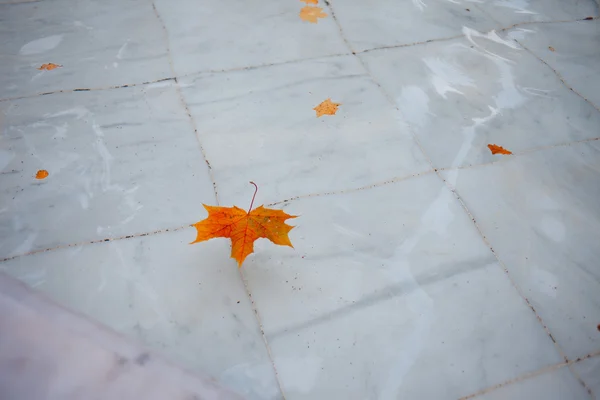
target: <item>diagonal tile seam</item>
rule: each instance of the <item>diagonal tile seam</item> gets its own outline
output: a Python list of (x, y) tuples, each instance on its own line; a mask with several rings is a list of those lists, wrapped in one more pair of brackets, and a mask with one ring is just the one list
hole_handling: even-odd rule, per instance
[(568, 83), (559, 72), (555, 69), (547, 62), (526, 46), (520, 41), (516, 39), (514, 39), (519, 45), (534, 57), (549, 68), (557, 77), (564, 85), (567, 88), (577, 95), (589, 104), (600, 113), (600, 106), (595, 104), (590, 100), (583, 95)]
[[(548, 366), (532, 372), (526, 373), (517, 377), (492, 386), (466, 396), (460, 398), (459, 400), (468, 400), (494, 391), (503, 387), (509, 386), (544, 374), (549, 373), (564, 367), (570, 368), (573, 365), (591, 358), (600, 356), (600, 350), (599, 350), (573, 360), (566, 361)], [(588, 389), (588, 393), (593, 397), (594, 395)]]
[[(269, 345), (266, 337), (261, 319), (251, 293), (245, 280), (241, 268), (238, 268), (239, 275), (249, 300), (260, 331), (267, 354), (272, 367), (276, 382), (283, 400), (285, 400), (285, 395), (278, 371)], [(220, 204), (219, 199), (217, 185), (212, 171), (212, 167), (208, 159), (205, 151), (198, 131), (196, 122), (191, 113), (188, 105), (183, 94), (177, 78), (175, 78), (176, 85), (181, 102), (188, 116), (196, 135), (201, 152), (207, 165), (210, 178), (212, 182), (216, 203), (218, 206)], [(152, 7), (157, 19), (162, 27), (164, 32), (170, 66), (173, 76), (177, 76), (173, 63), (172, 54), (170, 48), (170, 40), (167, 28), (153, 0)]]
[[(172, 80), (176, 82), (180, 79), (205, 74), (216, 74), (259, 69), (283, 65), (295, 64), (307, 61), (354, 55), (381, 50), (410, 47), (428, 44), (429, 43), (449, 41), (465, 37), (463, 33), (447, 37), (430, 39), (423, 41), (394, 45), (376, 47), (359, 51), (353, 51), (349, 53), (338, 53), (320, 56), (295, 59), (277, 62), (224, 69), (216, 69), (202, 70), (178, 76), (174, 76), (161, 78), (151, 81), (100, 87), (65, 89), (20, 96), (0, 98), (0, 103), (3, 102), (19, 100), (54, 94), (109, 90), (147, 85)], [(595, 16), (568, 20), (540, 21), (533, 21), (517, 23), (502, 28), (498, 28), (498, 31), (504, 31), (525, 25), (567, 23), (582, 21), (599, 19), (600, 17)], [(5, 3), (8, 4), (21, 4), (19, 3)], [(41, 0), (35, 0), (30, 2), (36, 2)]]
[[(454, 167), (443, 167), (391, 178), (386, 180), (363, 186), (327, 192), (319, 192), (300, 195), (266, 204), (265, 206), (269, 207), (289, 203), (298, 200), (317, 197), (341, 195), (372, 189), (409, 180), (434, 173), (437, 171), (453, 171), (465, 169), (474, 169), (511, 161), (518, 157), (540, 151), (556, 148), (563, 147), (600, 140), (600, 137), (596, 137), (552, 145), (538, 147), (529, 149), (486, 163), (476, 164)], [(98, 239), (82, 242), (71, 243), (42, 249), (38, 249), (23, 253), (9, 256), (0, 259), (0, 263), (9, 261), (18, 258), (45, 252), (49, 252), (62, 249), (102, 243), (148, 236), (153, 235), (181, 230), (186, 228), (193, 227), (193, 223), (181, 226), (166, 228), (139, 233), (135, 233), (114, 237)], [(21, 171), (8, 171), (0, 174), (0, 175), (14, 173)]]
[(552, 341), (558, 353), (565, 361), (569, 361), (561, 346), (556, 341), (554, 337), (534, 307), (508, 271), (506, 265), (500, 258), (488, 240), (474, 217), (468, 208), (465, 202), (459, 194), (441, 174), (435, 167), (430, 157), (425, 151), (412, 126), (404, 117), (393, 98), (374, 77), (364, 61), (352, 51), (352, 48), (344, 36), (342, 27), (336, 17), (335, 12), (329, 0), (324, 0), (330, 11), (333, 19), (334, 19), (344, 40), (350, 49), (357, 58), (374, 83), (378, 86), (381, 92), (387, 100), (397, 111), (404, 121), (411, 133), (415, 142), (430, 165), (437, 175), (458, 201), (467, 215), (472, 221), (475, 227), (484, 243), (490, 250), (503, 270), (509, 281), (517, 293), (532, 312), (546, 333)]

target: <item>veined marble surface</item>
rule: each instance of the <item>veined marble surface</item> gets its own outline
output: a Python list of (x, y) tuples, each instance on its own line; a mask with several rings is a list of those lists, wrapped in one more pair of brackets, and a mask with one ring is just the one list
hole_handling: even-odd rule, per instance
[[(308, 5), (299, 1), (248, 1), (82, 0), (0, 0), (0, 269), (64, 305), (138, 341), (184, 367), (208, 374), (247, 399), (600, 399), (600, 89), (600, 18), (596, 0), (421, 0), (391, 1), (323, 0)], [(240, 270), (229, 256), (229, 242), (223, 238), (189, 246), (196, 233), (189, 225), (207, 216), (202, 204), (248, 207), (254, 191), (248, 180), (260, 185), (255, 205), (266, 204), (298, 216), (290, 233), (294, 249), (259, 240)], [(317, 118), (313, 108), (327, 98), (340, 105), (336, 115)], [(314, 24), (299, 19), (304, 6), (321, 7), (326, 16)], [(492, 155), (490, 143), (509, 149), (513, 155)], [(49, 72), (36, 69), (47, 62), (62, 66)], [(50, 172), (45, 180), (34, 179), (41, 168)]]

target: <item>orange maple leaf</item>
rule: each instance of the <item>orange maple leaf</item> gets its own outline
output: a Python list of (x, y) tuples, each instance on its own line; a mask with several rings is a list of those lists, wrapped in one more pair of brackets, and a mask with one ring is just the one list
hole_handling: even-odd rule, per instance
[(513, 154), (511, 151), (507, 150), (500, 146), (493, 144), (488, 144), (488, 147), (492, 153), (493, 154), (500, 154), (509, 155)]
[(249, 211), (236, 207), (223, 207), (203, 205), (209, 214), (207, 218), (192, 225), (197, 229), (197, 237), (191, 244), (219, 237), (230, 238), (232, 243), (231, 258), (235, 259), (240, 267), (247, 256), (254, 252), (254, 242), (259, 238), (266, 238), (278, 245), (284, 245), (293, 247), (287, 234), (294, 226), (286, 225), (285, 220), (297, 217), (289, 215), (281, 210), (269, 209), (262, 206), (252, 210), (255, 195), (258, 188), (255, 183), (251, 182), (256, 188)]
[(50, 175), (49, 174), (47, 170), (38, 170), (36, 174), (35, 178), (41, 180), (46, 178)]
[(327, 16), (327, 14), (323, 13), (322, 8), (318, 7), (308, 6), (304, 6), (301, 10), (299, 15), (302, 20), (307, 21), (313, 23), (317, 23), (318, 19), (319, 18), (323, 18)]
[(318, 0), (300, 0), (301, 2), (305, 2), (307, 4), (318, 4)]
[(335, 115), (341, 103), (333, 103), (330, 98), (328, 98), (317, 106), (312, 109), (316, 111), (316, 114), (317, 118), (322, 116), (325, 115)]
[(58, 68), (62, 67), (62, 65), (60, 65), (52, 63), (46, 63), (48, 64), (43, 64), (38, 68), (36, 69), (41, 70), (47, 70), (49, 71)]

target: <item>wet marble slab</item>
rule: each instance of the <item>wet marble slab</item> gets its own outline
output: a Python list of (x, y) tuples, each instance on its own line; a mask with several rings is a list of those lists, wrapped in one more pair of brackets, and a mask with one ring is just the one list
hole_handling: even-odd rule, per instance
[(600, 350), (593, 356), (573, 364), (571, 368), (575, 371), (575, 372), (583, 381), (588, 388), (596, 395), (600, 394)]
[(600, 82), (598, 78), (600, 71), (600, 20), (594, 20), (560, 24), (547, 24), (528, 27), (517, 36), (520, 42), (557, 71), (567, 84), (591, 102), (600, 111)]
[(595, 141), (563, 147), (558, 147), (512, 158), (487, 166), (443, 173), (448, 182), (454, 186), (521, 291), (528, 299), (568, 358), (572, 360), (597, 351), (600, 347), (600, 333), (597, 328), (600, 318), (600, 270), (598, 262), (600, 250), (596, 244), (600, 229), (600, 142)]
[(340, 24), (343, 33), (353, 50), (359, 52), (375, 48), (406, 45), (436, 39), (442, 39), (455, 36), (460, 36), (464, 27), (481, 31), (488, 31), (499, 27), (498, 23), (474, 6), (474, 1), (460, 1), (414, 0), (410, 1), (378, 0), (371, 0), (368, 4), (354, 1), (336, 0), (330, 0), (331, 5)]
[[(319, 20), (316, 24), (301, 20), (299, 16), (300, 11), (306, 4), (296, 0), (292, 1), (265, 0), (258, 2), (250, 2), (242, 0), (224, 0), (199, 4), (193, 0), (185, 0), (173, 2), (168, 0), (156, 0), (155, 4), (169, 34), (174, 67), (178, 75), (185, 75), (202, 71), (226, 70), (319, 57), (336, 54), (345, 54), (349, 52), (331, 15)], [(326, 14), (330, 14), (327, 8), (321, 2), (320, 6)]]
[[(84, 0), (74, 4), (69, 1), (60, 0), (54, 1), (24, 2), (20, 4), (0, 4), (0, 45), (2, 52), (0, 59), (0, 97), (4, 98), (35, 95), (40, 93), (81, 88), (99, 88), (153, 81), (171, 77), (165, 33), (149, 2), (140, 0), (106, 1)], [(63, 66), (50, 71), (37, 69), (46, 62)]]
[(281, 395), (260, 330), (235, 262), (228, 259), (229, 247), (226, 241), (213, 241), (208, 245), (188, 245), (195, 238), (195, 229), (189, 228), (183, 231), (59, 250), (16, 259), (0, 264), (0, 269), (48, 295), (57, 302), (84, 314), (128, 337), (135, 339), (180, 365), (195, 371), (203, 371), (248, 399), (280, 399)]
[(501, 23), (505, 27), (515, 24), (538, 22), (561, 21), (566, 21), (586, 18), (592, 16), (599, 16), (599, 8), (596, 0), (571, 0), (567, 1), (559, 0), (491, 0), (493, 1), (476, 2), (476, 6)]
[[(242, 270), (262, 323), (286, 398), (297, 399), (342, 398), (457, 398), (561, 361), (555, 346), (523, 299), (517, 292), (457, 200), (438, 177), (433, 174), (363, 191), (291, 201), (284, 208), (288, 213), (301, 215), (290, 234), (295, 249), (276, 247), (264, 241), (256, 243), (256, 253), (247, 258)], [(430, 384), (433, 375), (437, 383)]]
[(567, 367), (561, 367), (563, 368), (507, 385), (480, 396), (473, 398), (479, 400), (501, 400), (505, 399), (518, 400), (538, 399), (559, 400), (565, 399), (580, 400), (592, 400), (591, 396), (572, 374)]
[[(397, 111), (368, 76), (356, 58), (352, 56), (343, 56), (250, 70), (225, 73), (205, 74), (182, 79), (183, 93), (192, 115), (197, 122), (200, 138), (218, 184), (219, 196), (223, 204), (249, 204), (252, 188), (247, 181), (253, 181), (260, 185), (256, 204), (276, 202), (300, 195), (356, 188), (395, 178), (421, 173), (431, 168)], [(317, 118), (314, 108), (327, 98), (336, 103), (341, 103), (336, 115)]]
[(486, 34), (466, 29), (467, 38), (404, 48), (375, 51), (360, 55), (365, 61), (373, 76), (395, 100), (402, 115), (413, 129), (425, 152), (437, 168), (458, 167), (495, 161), (501, 156), (491, 154), (487, 144), (495, 144), (517, 153), (540, 147), (570, 142), (599, 136), (600, 113), (591, 105), (573, 92), (560, 81), (553, 71), (516, 43), (509, 35)]
[[(207, 166), (202, 157), (195, 133), (172, 83), (167, 82), (149, 86), (46, 96), (0, 103), (3, 122), (0, 140), (0, 238), (0, 258), (8, 257), (46, 248), (177, 227), (195, 222), (199, 204), (214, 202), (214, 194)], [(49, 176), (43, 180), (35, 180), (36, 170), (48, 170)]]

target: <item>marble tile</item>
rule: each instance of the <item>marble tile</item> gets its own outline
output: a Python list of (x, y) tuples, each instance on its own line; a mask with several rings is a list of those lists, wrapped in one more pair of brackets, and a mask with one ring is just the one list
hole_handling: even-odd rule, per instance
[[(260, 186), (256, 204), (275, 202), (295, 196), (355, 188), (394, 178), (427, 171), (430, 167), (403, 121), (398, 118), (397, 111), (367, 75), (357, 59), (351, 55), (228, 73), (203, 74), (181, 80), (185, 97), (198, 128), (202, 143), (212, 166), (222, 204), (248, 204), (253, 191), (248, 181), (255, 181)], [(313, 108), (328, 98), (341, 105), (336, 115), (317, 118)]]
[[(298, 1), (263, 0), (259, 2), (250, 2), (242, 0), (223, 0), (204, 3), (200, 6), (195, 0), (182, 0), (174, 2), (167, 0), (156, 0), (155, 4), (169, 34), (175, 69), (178, 75), (207, 71), (229, 69), (283, 62), (349, 52), (333, 19), (329, 15), (315, 24), (301, 20), (299, 14), (304, 4)], [(321, 2), (320, 6), (326, 14), (330, 14), (329, 10)]]
[(598, 15), (598, 4), (593, 0), (493, 0), (491, 1), (479, 2), (475, 5), (490, 15), (504, 26), (520, 23), (531, 22), (565, 21), (585, 18)]
[(436, 167), (455, 167), (490, 162), (498, 159), (502, 156), (491, 154), (487, 144), (497, 144), (517, 153), (533, 148), (569, 142), (599, 136), (600, 113), (564, 85), (551, 70), (508, 37), (501, 37), (494, 33), (483, 34), (467, 29), (467, 38), (406, 48), (375, 51), (361, 55), (374, 77), (396, 101), (401, 113), (414, 130), (424, 149)]
[(22, 283), (0, 272), (0, 324), (3, 328), (0, 332), (0, 392), (3, 400), (43, 399), (48, 400), (78, 400), (82, 399), (111, 400), (117, 399), (172, 400), (196, 399), (211, 400), (242, 400), (240, 396), (218, 385), (214, 379), (200, 372), (192, 373), (168, 362), (161, 356), (86, 317), (62, 307), (38, 292), (28, 288)]
[[(165, 33), (149, 2), (140, 0), (105, 1), (91, 0), (78, 1), (75, 5), (66, 0), (56, 0), (0, 5), (0, 47), (2, 51), (0, 58), (0, 86), (2, 98), (24, 96), (53, 91), (81, 88), (96, 88), (153, 81), (171, 76)], [(49, 72), (36, 69), (46, 63), (54, 63), (64, 66)]]
[[(0, 150), (0, 258), (55, 246), (176, 227), (195, 222), (202, 212), (201, 202), (214, 202), (214, 192), (197, 139), (174, 86), (167, 83), (111, 90), (52, 95), (0, 103), (0, 110), (4, 114)], [(41, 181), (34, 178), (38, 169), (48, 170), (49, 177)]]
[(600, 53), (598, 49), (600, 45), (600, 20), (558, 24), (549, 24), (527, 27), (527, 31), (519, 35), (521, 43), (546, 62), (562, 76), (569, 85), (600, 109), (600, 81), (597, 77), (600, 73)]
[(592, 398), (572, 374), (567, 367), (563, 368), (505, 386), (480, 396), (475, 397), (476, 400), (506, 400), (504, 399), (519, 400), (541, 399), (550, 400), (591, 400)]
[(503, 162), (481, 167), (444, 173), (449, 183), (454, 185), (499, 257), (506, 265), (512, 277), (536, 310), (570, 360), (600, 349), (600, 335), (596, 327), (600, 321), (600, 268), (598, 262), (600, 250), (596, 244), (600, 229), (600, 143), (595, 141), (566, 147), (554, 148), (516, 157)]
[(591, 389), (592, 393), (597, 396), (600, 395), (600, 352), (596, 352), (595, 356), (576, 363), (571, 366), (571, 367), (579, 376), (585, 383), (589, 389)]
[(87, 315), (117, 331), (141, 342), (186, 367), (208, 373), (224, 384), (251, 399), (277, 399), (281, 396), (259, 327), (235, 263), (228, 258), (229, 246), (224, 240), (191, 246), (187, 244), (195, 238), (195, 229), (189, 228), (182, 231), (48, 252), (20, 258), (0, 264), (2, 270), (49, 295), (61, 304)]
[(437, 176), (432, 174), (377, 188), (345, 194), (290, 201), (285, 208), (288, 212), (301, 215), (290, 234), (294, 249), (273, 246), (265, 241), (257, 242), (256, 253), (248, 258), (242, 270), (259, 313), (286, 399), (325, 399), (329, 398), (360, 399), (423, 399), (456, 398), (560, 361), (554, 345), (523, 300), (516, 292), (459, 203)]
[(362, 51), (382, 47), (403, 45), (461, 35), (464, 27), (481, 31), (487, 31), (500, 27), (494, 20), (472, 5), (476, 2), (469, 0), (444, 1), (436, 0), (419, 0), (405, 1), (383, 0), (372, 0), (366, 3), (356, 1), (336, 0), (330, 0), (332, 7), (346, 37), (354, 51)]

